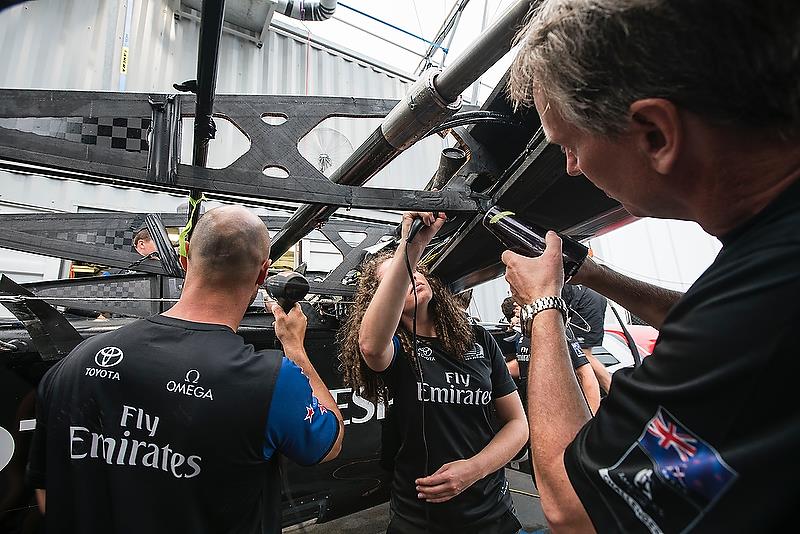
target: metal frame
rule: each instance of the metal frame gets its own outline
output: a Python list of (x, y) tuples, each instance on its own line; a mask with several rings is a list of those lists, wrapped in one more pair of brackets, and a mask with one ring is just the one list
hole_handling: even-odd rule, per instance
[[(382, 188), (363, 188), (332, 183), (299, 153), (296, 143), (327, 117), (382, 117), (396, 105), (395, 100), (336, 97), (230, 95), (216, 96), (213, 115), (227, 118), (250, 139), (251, 149), (225, 169), (211, 169), (179, 163), (180, 122), (176, 118), (193, 116), (186, 109), (194, 108), (195, 96), (101, 92), (22, 90), (0, 89), (0, 119), (81, 117), (86, 119), (139, 117), (151, 119), (152, 127), (148, 144), (151, 150), (136, 152), (91, 145), (0, 127), (0, 159), (85, 174), (110, 183), (136, 186), (147, 185), (169, 191), (195, 189), (216, 193), (274, 200), (310, 202), (352, 208), (462, 212), (476, 210), (476, 204), (465, 190), (438, 192)], [(284, 168), (290, 175), (285, 178), (269, 177), (261, 172), (267, 167)], [(286, 116), (286, 122), (276, 127), (261, 120), (266, 116)], [(0, 169), (9, 165), (0, 160)]]
[[(132, 213), (35, 213), (31, 214), (0, 214), (0, 247), (26, 252), (103, 265), (125, 271), (142, 259), (132, 248), (133, 234), (145, 225), (146, 217), (156, 214)], [(365, 249), (375, 245), (393, 232), (395, 227), (389, 224), (333, 219), (320, 230), (323, 236), (331, 242), (343, 256), (342, 263), (321, 281), (310, 280), (310, 293), (331, 296), (351, 296), (355, 287), (341, 282), (349, 272), (357, 268), (364, 256)], [(147, 259), (136, 265), (134, 270), (152, 274), (163, 275), (170, 280), (169, 274), (159, 260)], [(185, 222), (185, 215), (173, 213), (157, 214), (165, 227), (181, 227)], [(280, 229), (289, 217), (262, 216), (265, 225), (272, 230)], [(365, 235), (358, 244), (350, 245), (340, 235), (344, 232)], [(94, 284), (105, 284), (114, 281), (109, 277), (92, 278)], [(149, 298), (161, 298), (174, 293), (152, 293)], [(66, 284), (81, 283), (77, 280), (69, 279)], [(93, 309), (73, 304), (71, 306), (87, 309)]]

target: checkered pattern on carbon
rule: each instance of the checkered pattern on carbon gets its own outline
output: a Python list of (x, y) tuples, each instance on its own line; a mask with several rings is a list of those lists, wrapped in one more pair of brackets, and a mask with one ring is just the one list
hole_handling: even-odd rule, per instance
[(110, 246), (115, 249), (130, 251), (134, 251), (133, 242), (134, 231), (130, 230), (120, 230), (108, 229), (101, 232), (88, 231), (84, 232), (71, 231), (63, 232), (45, 232), (49, 237), (66, 241), (93, 244), (106, 247)]
[(151, 118), (133, 117), (68, 117), (52, 118), (6, 118), (0, 119), (0, 127), (4, 127), (48, 137), (54, 137), (80, 143), (139, 152), (145, 152), (149, 150), (149, 145), (147, 140), (151, 123)]
[[(85, 282), (79, 279), (72, 280), (63, 286), (48, 288), (43, 288), (36, 291), (37, 296), (68, 298), (75, 298), (75, 301), (53, 301), (54, 305), (90, 310), (104, 310), (120, 314), (140, 316), (148, 316), (157, 311), (152, 302), (136, 302), (114, 301), (113, 298), (152, 298), (150, 280), (146, 278), (131, 280), (113, 280), (93, 279)], [(102, 301), (85, 301), (84, 298), (99, 298), (110, 299)]]

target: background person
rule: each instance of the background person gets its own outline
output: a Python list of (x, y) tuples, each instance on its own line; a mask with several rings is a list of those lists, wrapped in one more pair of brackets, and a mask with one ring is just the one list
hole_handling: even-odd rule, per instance
[(258, 352), (235, 332), (269, 271), (269, 238), (264, 222), (242, 207), (223, 207), (208, 211), (197, 223), (189, 248), (188, 258), (180, 258), (187, 272), (180, 300), (169, 311), (85, 340), (45, 375), (38, 390), (37, 421), (29, 468), (30, 477), (39, 494), (44, 509), (45, 489), (47, 533), (155, 533), (280, 532), (280, 492), (277, 468), (278, 452), (305, 466), (329, 460), (339, 454), (343, 432), (338, 407), (308, 359), (303, 346), (306, 320), (298, 304), (287, 314), (274, 304), (275, 332), (286, 355), (273, 351)]
[(501, 310), (507, 323), (506, 329), (498, 344), (504, 356), (508, 370), (517, 385), (524, 408), (524, 398), (520, 386), (520, 381), (521, 377), (519, 363), (517, 357), (522, 335), (521, 337), (519, 322), (519, 306), (513, 301), (513, 297), (507, 297), (501, 304)]
[(604, 338), (605, 313), (608, 303), (607, 299), (595, 291), (583, 285), (577, 285), (565, 284), (561, 291), (561, 295), (570, 311), (569, 318), (569, 324), (590, 364), (600, 388), (606, 393), (610, 390), (611, 375), (605, 367), (592, 353), (592, 347), (601, 346)]
[[(529, 404), (534, 460), (544, 512), (554, 532), (687, 532), (781, 531), (795, 522), (796, 496), (792, 488), (799, 477), (800, 415), (795, 403), (796, 334), (800, 313), (796, 308), (776, 313), (775, 303), (800, 299), (800, 49), (800, 2), (787, 1), (545, 0), (531, 19), (511, 69), (509, 94), (517, 105), (535, 105), (548, 139), (564, 148), (568, 174), (583, 174), (634, 215), (692, 220), (723, 242), (716, 260), (684, 295), (634, 280), (587, 260), (574, 280), (608, 296), (661, 331), (653, 353), (636, 370), (621, 370), (596, 416), (590, 419), (564, 354), (564, 317), (557, 309), (546, 307), (533, 317)], [(556, 304), (564, 276), (558, 235), (548, 232), (546, 253), (533, 260), (505, 251), (506, 275), (518, 303)]]
[[(424, 249), (444, 222), (443, 216), (435, 219), (431, 213), (420, 214), (426, 224), (410, 245), (404, 240), (415, 214), (406, 213), (403, 219), (403, 237), (393, 256), (384, 254), (365, 263), (350, 314), (343, 328), (342, 359), (346, 383), (370, 400), (393, 398), (392, 413), (401, 440), (395, 459), (390, 505), (392, 514), (388, 533), (517, 533), (519, 529), (503, 468), (525, 444), (527, 427), (522, 406), (497, 344), (485, 329), (472, 325), (440, 281), (415, 267)], [(415, 316), (418, 348), (415, 354), (412, 348)], [(492, 404), (501, 429), (494, 431)], [(412, 286), (406, 264), (407, 257), (414, 277)]]
[(155, 256), (157, 257), (157, 247), (150, 234), (148, 228), (144, 227), (135, 233), (133, 240), (134, 250), (142, 256), (147, 256), (156, 252)]

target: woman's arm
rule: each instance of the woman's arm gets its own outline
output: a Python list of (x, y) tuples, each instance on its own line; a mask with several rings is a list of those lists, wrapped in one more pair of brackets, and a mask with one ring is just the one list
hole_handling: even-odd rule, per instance
[[(406, 250), (413, 271), (426, 245), (444, 223), (446, 219), (442, 213), (437, 219), (431, 213), (406, 213), (403, 217), (402, 228), (402, 238), (393, 258), (383, 273), (382, 279), (374, 296), (363, 317), (359, 332), (359, 348), (367, 365), (374, 371), (379, 372), (384, 370), (390, 365), (393, 355), (392, 338), (401, 318), (406, 295), (409, 291), (410, 281), (406, 266)], [(406, 238), (410, 226), (415, 216), (420, 216), (426, 224), (414, 239), (412, 245), (407, 245)]]
[(478, 454), (468, 459), (451, 462), (444, 465), (432, 475), (416, 480), (418, 497), (434, 503), (444, 502), (459, 494), (476, 482), (503, 467), (516, 455), (525, 444), (528, 438), (528, 425), (518, 393), (514, 392), (494, 400), (498, 418), (503, 424), (502, 428)]

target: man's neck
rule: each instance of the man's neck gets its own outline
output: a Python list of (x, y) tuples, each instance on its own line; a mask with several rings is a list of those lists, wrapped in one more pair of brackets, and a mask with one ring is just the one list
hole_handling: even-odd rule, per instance
[(178, 303), (162, 315), (194, 322), (225, 325), (236, 332), (246, 310), (242, 303), (247, 301), (241, 297), (233, 295), (228, 292), (209, 290), (205, 288), (194, 288), (185, 286)]
[(760, 150), (745, 146), (747, 141), (740, 138), (742, 146), (732, 144), (719, 153), (730, 155), (716, 158), (708, 170), (711, 177), (706, 183), (692, 218), (698, 222), (705, 231), (717, 237), (724, 236), (759, 213), (800, 178), (800, 145), (794, 144), (771, 145)]

